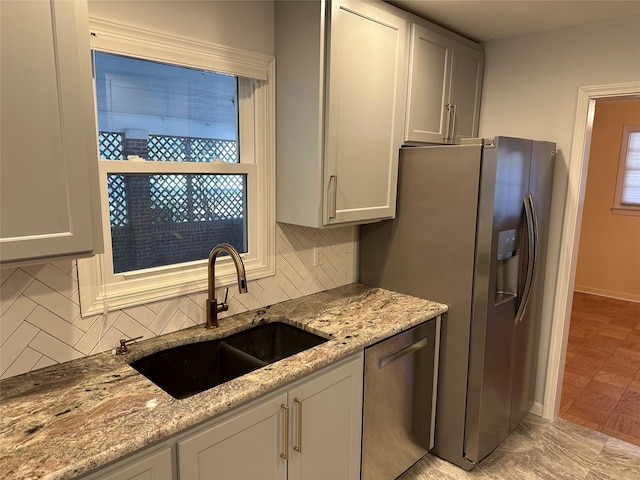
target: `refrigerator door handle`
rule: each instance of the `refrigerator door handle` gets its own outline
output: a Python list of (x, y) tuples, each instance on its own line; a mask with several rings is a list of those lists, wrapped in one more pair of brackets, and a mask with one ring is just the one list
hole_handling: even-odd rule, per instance
[(529, 302), (533, 286), (533, 281), (536, 268), (538, 252), (538, 227), (533, 196), (530, 192), (524, 199), (525, 219), (527, 228), (528, 244), (528, 250), (527, 269), (522, 299), (515, 317), (515, 324), (519, 323), (524, 315)]

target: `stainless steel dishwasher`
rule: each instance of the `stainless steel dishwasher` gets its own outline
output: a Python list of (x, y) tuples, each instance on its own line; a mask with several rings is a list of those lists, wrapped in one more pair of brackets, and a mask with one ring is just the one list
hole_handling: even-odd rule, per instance
[(435, 406), (440, 325), (440, 316), (365, 349), (364, 397), (362, 463), (362, 480), (393, 480), (433, 448)]

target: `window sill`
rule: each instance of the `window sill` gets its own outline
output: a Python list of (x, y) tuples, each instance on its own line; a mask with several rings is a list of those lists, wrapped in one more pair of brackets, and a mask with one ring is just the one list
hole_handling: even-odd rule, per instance
[[(106, 309), (110, 311), (197, 293), (205, 294), (208, 287), (207, 268), (206, 261), (198, 261), (184, 267), (176, 276), (176, 272), (167, 273), (157, 269), (146, 274), (139, 274), (140, 278), (121, 283), (102, 286), (103, 282), (98, 273), (102, 268), (100, 255), (89, 259), (78, 261), (78, 272), (79, 280), (82, 284), (80, 291), (81, 317), (103, 314)], [(232, 261), (227, 258), (219, 258), (216, 264), (216, 274), (215, 278), (216, 288), (227, 287), (233, 288), (237, 283), (236, 271)], [(257, 259), (244, 261), (248, 282), (275, 275), (275, 261), (270, 255), (265, 263), (260, 263)]]
[(625, 207), (619, 206), (621, 207), (615, 207), (611, 208), (611, 210), (612, 214), (617, 215), (636, 216), (640, 216), (640, 206), (636, 207)]

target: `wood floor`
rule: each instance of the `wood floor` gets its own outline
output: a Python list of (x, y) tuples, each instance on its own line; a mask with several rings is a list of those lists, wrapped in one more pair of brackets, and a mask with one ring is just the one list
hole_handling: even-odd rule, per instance
[(616, 299), (575, 292), (574, 296), (561, 401), (560, 416), (565, 419), (640, 446), (640, 304)]

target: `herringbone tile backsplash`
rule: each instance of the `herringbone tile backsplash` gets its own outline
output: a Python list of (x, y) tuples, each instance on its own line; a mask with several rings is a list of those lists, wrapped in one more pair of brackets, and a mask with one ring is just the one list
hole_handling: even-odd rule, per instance
[[(204, 322), (204, 306), (206, 292), (199, 293), (110, 312), (106, 315), (98, 315), (84, 318), (80, 316), (77, 269), (75, 260), (66, 260), (16, 268), (2, 268), (0, 279), (0, 377), (5, 378), (47, 366), (115, 348), (120, 338), (142, 336), (148, 338), (185, 328)], [(233, 289), (229, 290), (230, 315), (348, 284), (356, 280), (355, 255), (355, 227), (322, 230), (279, 224), (276, 228), (276, 276), (249, 282), (249, 293), (241, 296)], [(320, 265), (314, 266), (314, 247), (321, 247), (322, 261)]]

